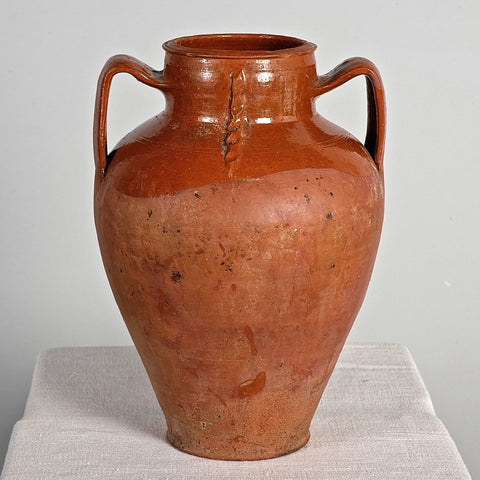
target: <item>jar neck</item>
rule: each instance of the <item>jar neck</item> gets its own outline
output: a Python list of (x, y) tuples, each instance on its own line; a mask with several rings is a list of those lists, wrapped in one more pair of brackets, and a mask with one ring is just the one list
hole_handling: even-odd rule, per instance
[(199, 56), (189, 56), (166, 51), (164, 77), (170, 87), (166, 93), (167, 101), (167, 110), (177, 117), (181, 117), (194, 121), (220, 124), (234, 130), (244, 122), (252, 124), (287, 122), (310, 118), (314, 114), (313, 87), (316, 77), (315, 59), (312, 51), (301, 55), (269, 58), (207, 58)]

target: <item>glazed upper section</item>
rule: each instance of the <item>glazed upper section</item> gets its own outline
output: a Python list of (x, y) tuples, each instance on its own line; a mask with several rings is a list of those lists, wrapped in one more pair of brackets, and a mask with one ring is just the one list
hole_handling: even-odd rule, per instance
[(195, 118), (195, 120), (210, 123), (246, 122), (251, 124), (283, 122), (312, 117), (313, 111), (314, 84), (317, 79), (314, 54), (315, 45), (300, 39), (274, 35), (252, 34), (221, 34), (184, 37), (164, 43), (166, 54), (163, 76), (165, 84), (162, 88), (167, 96), (167, 110), (178, 115)]

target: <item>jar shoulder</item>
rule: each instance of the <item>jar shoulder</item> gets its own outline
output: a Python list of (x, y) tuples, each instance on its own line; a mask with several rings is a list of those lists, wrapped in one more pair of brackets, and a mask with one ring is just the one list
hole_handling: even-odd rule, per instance
[[(305, 169), (334, 169), (353, 176), (362, 177), (375, 175), (376, 168), (369, 154), (361, 143), (349, 133), (319, 115), (301, 121), (247, 125), (229, 128), (218, 123), (198, 122), (179, 124), (164, 114), (150, 119), (123, 138), (110, 154), (106, 175), (115, 188), (128, 194), (142, 195), (173, 194), (186, 189), (221, 182), (230, 182), (261, 177), (278, 172)], [(145, 193), (137, 190), (148, 189)]]

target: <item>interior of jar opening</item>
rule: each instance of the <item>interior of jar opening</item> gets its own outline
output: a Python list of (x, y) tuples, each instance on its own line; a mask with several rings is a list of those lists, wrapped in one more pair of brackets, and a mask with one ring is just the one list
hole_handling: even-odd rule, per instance
[(238, 34), (239, 35), (206, 35), (180, 38), (175, 41), (176, 44), (182, 47), (210, 50), (225, 51), (272, 51), (270, 52), (298, 47), (304, 45), (305, 41), (294, 38), (278, 36)]

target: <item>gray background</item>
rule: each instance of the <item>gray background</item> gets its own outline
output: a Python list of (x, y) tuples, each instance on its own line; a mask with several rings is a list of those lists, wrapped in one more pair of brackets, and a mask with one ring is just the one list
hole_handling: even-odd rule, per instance
[[(479, 278), (480, 148), (480, 34), (480, 4), (476, 1), (335, 1), (244, 1), (236, 3), (213, 0), (194, 2), (87, 0), (78, 1), (1, 2), (0, 83), (0, 226), (0, 465), (13, 424), (22, 416), (36, 354), (43, 349), (54, 346), (127, 344), (131, 343), (108, 286), (97, 247), (92, 214), (93, 163), (91, 133), (96, 78), (105, 60), (114, 53), (129, 53), (160, 69), (163, 63), (162, 41), (181, 35), (212, 32), (265, 32), (299, 36), (317, 44), (318, 73), (324, 73), (348, 56), (361, 55), (371, 58), (382, 72), (387, 91), (388, 129), (386, 160), (386, 217), (380, 250), (368, 294), (349, 340), (405, 343), (411, 350), (432, 396), (437, 414), (445, 422), (472, 474), (480, 474), (478, 405), (480, 401), (478, 345), (480, 312)], [(109, 114), (109, 133), (112, 145), (131, 128), (163, 109), (163, 96), (123, 74), (114, 79)], [(363, 79), (356, 79), (317, 101), (320, 112), (363, 139), (365, 126), (365, 91)]]

